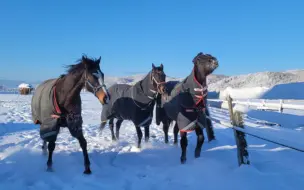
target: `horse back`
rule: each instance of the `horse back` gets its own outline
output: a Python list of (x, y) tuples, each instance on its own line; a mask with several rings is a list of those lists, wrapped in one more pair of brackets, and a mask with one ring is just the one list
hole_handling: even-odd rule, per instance
[(49, 79), (38, 85), (32, 97), (31, 103), (32, 119), (35, 124), (41, 124), (45, 118), (49, 117), (53, 114), (54, 110), (53, 97), (53, 87), (56, 81), (56, 79)]

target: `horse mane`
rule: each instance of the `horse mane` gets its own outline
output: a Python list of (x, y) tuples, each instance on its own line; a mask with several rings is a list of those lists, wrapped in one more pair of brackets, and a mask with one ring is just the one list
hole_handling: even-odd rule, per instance
[(85, 64), (83, 64), (83, 62), (87, 62), (85, 63), (89, 66), (88, 67), (92, 66), (96, 66), (96, 63), (97, 59), (88, 58), (86, 55), (83, 55), (82, 58), (78, 59), (75, 64), (67, 65), (64, 67), (67, 68), (67, 74), (71, 74), (79, 72), (84, 70), (85, 68)]

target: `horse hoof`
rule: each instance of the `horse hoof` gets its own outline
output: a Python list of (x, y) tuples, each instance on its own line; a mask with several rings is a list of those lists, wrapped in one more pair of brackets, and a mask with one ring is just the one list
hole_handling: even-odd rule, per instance
[(186, 163), (186, 159), (181, 159), (181, 164), (185, 164)]
[(186, 158), (181, 158), (181, 164), (185, 164), (186, 160)]
[(167, 139), (165, 139), (165, 144), (168, 144), (169, 142), (169, 140)]
[(91, 174), (92, 173), (90, 169), (86, 169), (83, 173), (87, 175)]
[(209, 139), (208, 142), (212, 142), (212, 141), (216, 140), (214, 136), (213, 138)]
[(149, 138), (145, 138), (145, 141), (146, 143), (149, 142)]
[(46, 170), (48, 172), (54, 172), (53, 168), (51, 167), (53, 166), (48, 166)]
[(200, 150), (196, 150), (195, 153), (195, 158), (199, 158), (200, 156)]
[(177, 141), (172, 144), (177, 145), (178, 145), (178, 142)]

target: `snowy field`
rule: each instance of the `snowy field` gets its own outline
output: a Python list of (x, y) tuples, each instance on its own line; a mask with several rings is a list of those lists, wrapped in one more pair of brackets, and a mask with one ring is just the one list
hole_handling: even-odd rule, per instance
[[(172, 146), (172, 126), (169, 131), (170, 139), (170, 144), (164, 144), (162, 126), (157, 126), (153, 123), (150, 130), (152, 138), (149, 143), (144, 143), (141, 150), (134, 148), (137, 138), (134, 126), (128, 121), (124, 121), (121, 128), (121, 137), (119, 143), (112, 143), (109, 128), (105, 129), (101, 136), (98, 132), (98, 127), (100, 123), (100, 115), (102, 107), (92, 94), (82, 93), (83, 107), (84, 130), (88, 145), (88, 150), (91, 163), (92, 175), (86, 176), (82, 174), (84, 168), (82, 152), (77, 140), (71, 137), (67, 129), (62, 129), (58, 138), (53, 158), (54, 164), (54, 172), (45, 172), (47, 157), (42, 154), (38, 126), (32, 124), (30, 106), (31, 96), (22, 96), (11, 94), (0, 94), (0, 190), (20, 189), (24, 190), (28, 189), (51, 190), (63, 189), (68, 190), (73, 189), (86, 190), (97, 189), (119, 189), (130, 190), (134, 189), (167, 190), (171, 189), (178, 190), (183, 189), (192, 190), (203, 189), (210, 190), (215, 189), (252, 190), (281, 189), (299, 190), (304, 188), (304, 154), (302, 153), (247, 136), (251, 165), (238, 167), (233, 131), (219, 124), (214, 124), (215, 133), (217, 140), (210, 143), (205, 142), (200, 158), (194, 160), (194, 150), (196, 143), (196, 137), (194, 133), (189, 134), (189, 141), (186, 164), (180, 165), (180, 147)], [(303, 148), (304, 140), (304, 131), (299, 128), (295, 129), (282, 129), (278, 127), (264, 126), (259, 126), (260, 121), (251, 117), (247, 117), (245, 122), (258, 123), (250, 128), (262, 134), (279, 135), (285, 140), (289, 138)], [(212, 117), (223, 120), (230, 120), (227, 111), (215, 108), (211, 108)]]

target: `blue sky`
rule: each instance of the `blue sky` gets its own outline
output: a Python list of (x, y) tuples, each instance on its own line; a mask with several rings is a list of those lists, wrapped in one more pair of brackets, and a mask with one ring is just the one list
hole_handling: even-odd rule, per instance
[(291, 69), (303, 69), (304, 45), (304, 1), (296, 0), (256, 0), (252, 1), (238, 0), (212, 0), (188, 1), (174, 0), (132, 1), (126, 0), (96, 1), (63, 1), (59, 0), (47, 1), (30, 0), (26, 1), (7, 0), (0, 2), (0, 59), (0, 79), (17, 79), (33, 81), (56, 77), (65, 72), (63, 65), (74, 63), (84, 53), (91, 57), (102, 56), (102, 63), (101, 68), (107, 76), (122, 76), (137, 73), (147, 73), (151, 68), (152, 61), (157, 65), (163, 63), (168, 76), (184, 77), (188, 75), (192, 68), (192, 58), (199, 52), (209, 53), (218, 58), (220, 66), (215, 73), (219, 74), (232, 75), (263, 71), (279, 71)]

